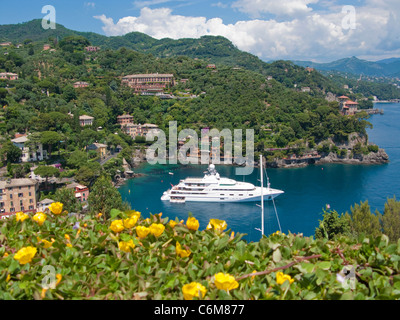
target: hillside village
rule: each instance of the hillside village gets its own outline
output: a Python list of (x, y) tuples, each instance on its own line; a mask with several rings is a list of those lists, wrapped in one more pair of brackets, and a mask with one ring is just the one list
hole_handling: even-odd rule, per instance
[[(92, 185), (101, 174), (106, 173), (116, 186), (123, 179), (133, 177), (135, 165), (144, 159), (145, 150), (150, 145), (146, 140), (148, 133), (167, 129), (169, 121), (178, 121), (180, 129), (187, 128), (196, 130), (200, 137), (204, 128), (255, 128), (256, 152), (265, 154), (269, 166), (309, 165), (334, 154), (338, 161), (354, 160), (368, 162), (366, 155), (379, 154), (373, 161), (389, 161), (383, 152), (365, 139), (368, 114), (364, 112), (368, 98), (336, 86), (312, 68), (298, 67), (289, 62), (279, 61), (266, 66), (265, 74), (247, 70), (241, 66), (229, 66), (214, 64), (207, 60), (178, 56), (163, 59), (124, 48), (113, 50), (93, 45), (82, 36), (70, 36), (62, 39), (50, 38), (44, 43), (27, 39), (21, 43), (8, 41), (0, 42), (0, 142), (1, 146), (0, 217), (4, 218), (19, 212), (34, 212), (43, 210), (57, 200), (57, 189), (68, 189), (69, 194), (84, 209), (89, 210), (88, 201)], [(224, 150), (224, 143), (220, 140), (220, 150), (211, 149), (211, 155)], [(202, 152), (197, 148), (191, 156), (200, 157)], [(180, 147), (185, 143), (184, 139), (179, 141)]]

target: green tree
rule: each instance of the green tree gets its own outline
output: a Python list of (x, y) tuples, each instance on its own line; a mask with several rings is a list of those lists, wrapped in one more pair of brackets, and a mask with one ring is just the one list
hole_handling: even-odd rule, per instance
[(77, 98), (77, 95), (75, 89), (70, 85), (68, 85), (64, 88), (62, 96), (64, 100), (66, 100), (68, 102)]
[(82, 210), (82, 206), (80, 202), (76, 200), (74, 189), (68, 188), (59, 188), (61, 189), (57, 189), (54, 196), (54, 200), (63, 203), (64, 207), (65, 210), (69, 212), (79, 212)]
[(70, 154), (67, 160), (67, 165), (71, 168), (75, 168), (77, 169), (81, 167), (87, 163), (88, 159), (86, 152), (80, 150), (76, 150)]
[(10, 141), (7, 141), (2, 147), (0, 151), (0, 160), (4, 163), (13, 163), (18, 162), (21, 156), (22, 156), (22, 152), (21, 149), (16, 146)]
[(84, 185), (88, 186), (92, 185), (96, 178), (100, 176), (102, 168), (100, 164), (97, 162), (90, 162), (79, 168), (79, 169), (75, 176), (76, 181)]
[(400, 202), (395, 199), (388, 199), (385, 205), (384, 209), (384, 213), (381, 217), (382, 226), (383, 230), (383, 233), (387, 235), (392, 242), (397, 242), (400, 237)]
[(34, 174), (46, 179), (45, 181), (45, 185), (46, 189), (48, 185), (48, 179), (51, 177), (58, 177), (60, 173), (59, 169), (56, 168), (52, 166), (39, 166), (34, 170)]
[(59, 133), (52, 131), (46, 131), (41, 133), (41, 143), (45, 145), (47, 145), (48, 151), (48, 155), (51, 156), (51, 153), (54, 146), (59, 143), (62, 138), (62, 137)]
[(319, 227), (316, 228), (315, 235), (316, 239), (325, 238), (331, 240), (335, 239), (336, 236), (340, 235), (344, 235), (348, 236), (350, 233), (350, 228), (349, 219), (347, 215), (339, 215), (337, 211), (333, 210), (324, 210), (323, 218), (322, 222), (320, 219)]
[(374, 215), (376, 214), (371, 213), (370, 207), (367, 200), (359, 204), (355, 204), (354, 207), (351, 207), (350, 224), (353, 235), (356, 236), (363, 234), (367, 235), (371, 237), (376, 237), (382, 235), (381, 228), (379, 219), (379, 215)]
[(89, 209), (92, 214), (103, 213), (106, 217), (110, 217), (110, 211), (113, 209), (118, 209), (123, 210), (124, 206), (121, 195), (118, 191), (112, 184), (111, 179), (105, 175), (101, 175), (94, 184), (92, 189), (90, 190), (90, 194), (88, 199), (89, 205)]

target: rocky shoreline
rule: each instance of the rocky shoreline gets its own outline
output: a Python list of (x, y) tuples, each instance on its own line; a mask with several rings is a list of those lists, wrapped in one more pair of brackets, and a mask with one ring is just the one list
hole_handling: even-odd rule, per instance
[(266, 167), (273, 168), (296, 168), (305, 167), (309, 165), (332, 164), (338, 164), (361, 165), (375, 165), (386, 164), (390, 162), (389, 157), (384, 149), (379, 149), (377, 153), (372, 152), (367, 155), (356, 155), (352, 158), (348, 157), (341, 157), (334, 153), (330, 153), (321, 157), (320, 160), (310, 161), (305, 160), (301, 161), (290, 160), (282, 159), (276, 159), (271, 162), (265, 162)]

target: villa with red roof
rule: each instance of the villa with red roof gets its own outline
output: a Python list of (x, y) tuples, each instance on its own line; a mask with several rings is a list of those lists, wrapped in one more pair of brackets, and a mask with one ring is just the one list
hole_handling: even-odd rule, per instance
[(357, 112), (359, 103), (352, 101), (351, 101), (349, 97), (345, 96), (342, 96), (338, 98), (340, 103), (340, 112), (344, 115), (353, 115)]

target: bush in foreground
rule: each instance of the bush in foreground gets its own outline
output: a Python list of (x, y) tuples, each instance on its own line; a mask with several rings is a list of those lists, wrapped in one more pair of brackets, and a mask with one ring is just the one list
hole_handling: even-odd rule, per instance
[(248, 243), (241, 239), (243, 235), (227, 230), (226, 222), (212, 219), (206, 230), (200, 230), (196, 217), (189, 217), (187, 221), (171, 221), (159, 214), (143, 219), (138, 211), (127, 211), (111, 210), (111, 219), (105, 220), (102, 214), (81, 217), (70, 216), (57, 204), (48, 212), (31, 216), (19, 213), (14, 217), (0, 222), (0, 299), (157, 299), (161, 300), (198, 299), (255, 299), (400, 299), (400, 277), (399, 273), (400, 243), (390, 244), (386, 235), (374, 239), (360, 238), (356, 241), (345, 237), (340, 237), (334, 241), (292, 234), (286, 235), (278, 232), (255, 242)]

